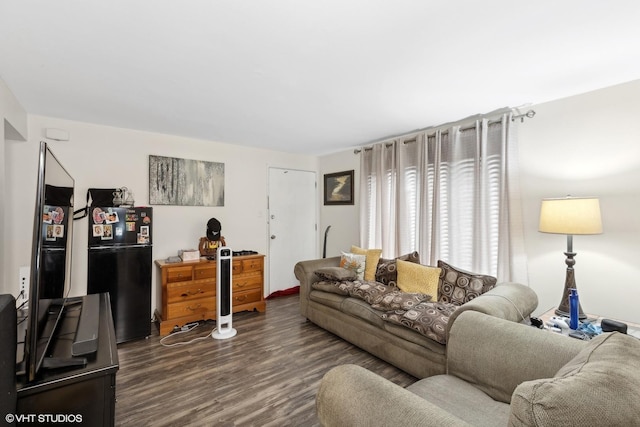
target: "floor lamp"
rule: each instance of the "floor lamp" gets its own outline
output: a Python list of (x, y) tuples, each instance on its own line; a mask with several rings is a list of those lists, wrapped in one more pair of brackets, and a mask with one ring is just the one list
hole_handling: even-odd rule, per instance
[[(562, 299), (555, 313), (560, 316), (570, 317), (569, 300), (570, 288), (576, 288), (574, 269), (576, 254), (573, 250), (573, 235), (589, 235), (602, 233), (602, 227), (599, 200), (595, 198), (581, 198), (568, 196), (565, 198), (543, 199), (541, 204), (539, 230), (544, 233), (563, 234), (567, 235), (567, 250), (564, 254), (566, 258), (565, 262), (567, 266), (564, 290)], [(579, 306), (579, 319), (583, 321), (587, 317)]]

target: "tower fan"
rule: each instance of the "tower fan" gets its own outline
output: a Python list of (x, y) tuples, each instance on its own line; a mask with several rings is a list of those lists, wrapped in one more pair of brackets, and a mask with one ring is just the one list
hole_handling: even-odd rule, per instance
[(230, 338), (236, 335), (237, 331), (232, 326), (232, 250), (225, 246), (222, 246), (217, 248), (216, 297), (216, 327), (212, 333), (213, 339), (223, 339)]

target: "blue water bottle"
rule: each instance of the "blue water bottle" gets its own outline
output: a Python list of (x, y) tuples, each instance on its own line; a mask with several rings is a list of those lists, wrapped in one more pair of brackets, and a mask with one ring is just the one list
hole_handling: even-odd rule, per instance
[(579, 299), (577, 289), (571, 287), (569, 296), (570, 316), (570, 329), (574, 330), (578, 329), (579, 323)]

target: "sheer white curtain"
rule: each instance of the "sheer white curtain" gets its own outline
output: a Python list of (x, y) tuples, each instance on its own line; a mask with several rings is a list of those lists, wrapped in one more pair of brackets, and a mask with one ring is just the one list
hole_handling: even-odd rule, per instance
[(495, 275), (501, 280), (527, 281), (526, 262), (524, 251), (520, 201), (517, 185), (516, 123), (511, 120), (511, 114), (504, 114), (490, 121), (486, 118), (462, 125), (398, 138), (361, 150), (361, 246), (383, 248), (383, 256), (391, 257), (417, 250), (423, 263), (435, 266), (439, 258), (460, 268), (476, 272)]

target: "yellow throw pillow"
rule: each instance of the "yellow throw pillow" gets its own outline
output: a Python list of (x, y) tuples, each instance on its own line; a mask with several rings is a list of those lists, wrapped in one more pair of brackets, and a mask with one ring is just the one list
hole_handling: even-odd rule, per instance
[(364, 276), (364, 280), (369, 281), (375, 281), (375, 277), (379, 260), (381, 255), (382, 249), (363, 249), (353, 245), (351, 247), (351, 253), (366, 255), (366, 262)]
[(423, 293), (432, 296), (433, 301), (437, 299), (439, 277), (441, 270), (440, 268), (427, 266), (406, 261), (401, 260), (397, 260), (397, 273), (398, 271), (397, 286), (404, 292)]

